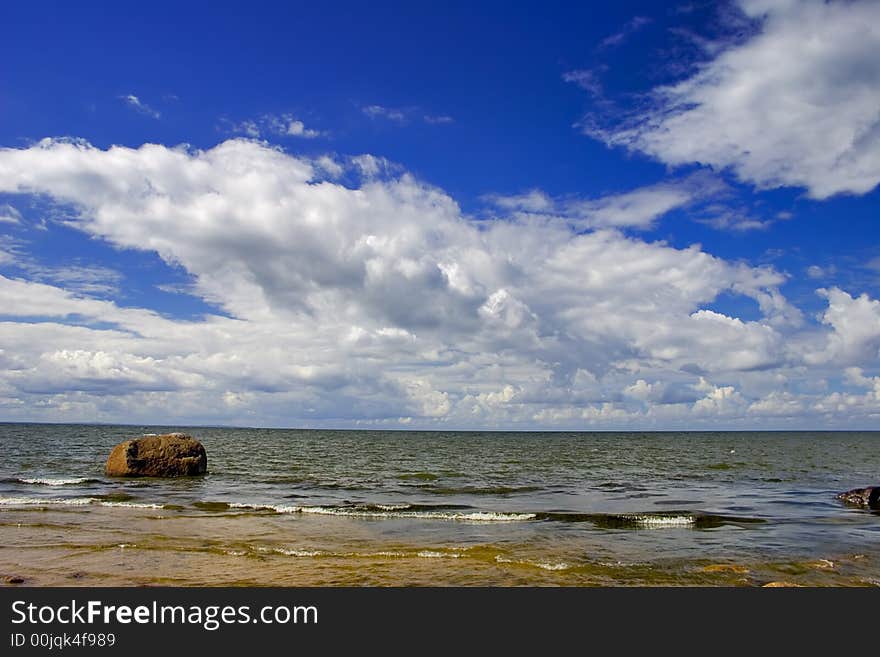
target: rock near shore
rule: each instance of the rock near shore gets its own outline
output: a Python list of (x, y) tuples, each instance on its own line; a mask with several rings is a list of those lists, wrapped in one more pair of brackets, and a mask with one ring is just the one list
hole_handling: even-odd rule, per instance
[(880, 509), (880, 486), (872, 486), (874, 487), (859, 488), (844, 492), (837, 495), (837, 498), (847, 504), (868, 507), (872, 509)]
[(146, 436), (142, 438), (127, 440), (115, 446), (108, 457), (105, 468), (105, 474), (109, 476), (132, 477), (175, 477), (201, 475), (207, 471), (207, 456), (203, 445), (191, 436), (181, 433), (171, 433), (162, 435)]

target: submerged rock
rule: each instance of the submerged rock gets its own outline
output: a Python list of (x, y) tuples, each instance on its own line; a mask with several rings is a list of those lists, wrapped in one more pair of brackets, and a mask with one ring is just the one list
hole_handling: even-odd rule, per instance
[(186, 434), (180, 433), (148, 436), (142, 438), (127, 440), (115, 446), (111, 452), (106, 463), (105, 472), (107, 476), (138, 477), (169, 477), (190, 476), (204, 474), (207, 470), (207, 458), (205, 449), (199, 441)]
[(872, 486), (874, 487), (859, 488), (850, 490), (836, 495), (838, 499), (848, 504), (868, 507), (874, 509), (880, 509), (880, 486)]
[(739, 574), (745, 574), (750, 572), (747, 567), (733, 564), (711, 564), (701, 568), (702, 572), (713, 573), (722, 573), (727, 572)]
[(773, 581), (762, 585), (762, 587), (767, 588), (775, 588), (798, 587), (803, 587), (803, 585), (791, 582), (783, 581)]

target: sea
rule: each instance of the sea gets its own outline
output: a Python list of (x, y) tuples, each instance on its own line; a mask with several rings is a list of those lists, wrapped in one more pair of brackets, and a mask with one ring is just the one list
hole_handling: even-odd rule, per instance
[[(880, 512), (841, 504), (835, 494), (851, 488), (880, 484), (880, 432), (506, 432), (311, 430), (145, 426), (0, 424), (0, 580), (38, 586), (880, 586)], [(105, 477), (103, 467), (111, 448), (123, 439), (182, 430), (203, 442), (209, 458), (207, 475), (180, 479)]]

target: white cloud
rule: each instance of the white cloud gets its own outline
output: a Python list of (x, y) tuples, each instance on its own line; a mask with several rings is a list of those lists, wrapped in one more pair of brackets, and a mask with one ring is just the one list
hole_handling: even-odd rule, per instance
[(609, 48), (619, 46), (633, 34), (651, 23), (652, 19), (642, 16), (636, 16), (631, 19), (617, 32), (607, 37), (600, 42), (599, 48)]
[[(0, 193), (41, 194), (68, 206), (71, 226), (120, 248), (154, 252), (193, 276), (191, 291), (229, 314), (184, 321), (94, 297), (94, 270), (0, 278), (0, 362), (0, 410), (9, 419), (241, 422), (251, 424), (302, 424), (409, 421), (414, 426), (634, 426), (746, 421), (768, 411), (780, 386), (805, 389), (795, 396), (811, 412), (852, 422), (863, 416), (815, 409), (833, 392), (806, 389), (811, 380), (833, 375), (839, 358), (870, 373), (880, 334), (878, 301), (830, 290), (824, 324), (805, 327), (778, 289), (787, 278), (771, 268), (726, 262), (693, 246), (682, 249), (625, 236), (615, 229), (576, 227), (543, 214), (516, 211), (523, 204), (544, 209), (541, 195), (528, 195), (500, 221), (471, 222), (450, 196), (371, 156), (309, 160), (253, 141), (231, 140), (204, 151), (154, 145), (102, 150), (83, 143), (47, 140), (26, 149), (0, 149)], [(707, 308), (723, 293), (750, 298), (759, 309), (758, 319), (744, 320)], [(362, 177), (358, 187), (333, 182), (343, 170)], [(619, 199), (591, 210), (622, 211)]]
[(851, 384), (858, 387), (862, 387), (871, 389), (880, 390), (880, 377), (865, 377), (862, 368), (858, 367), (850, 367), (845, 369), (844, 374), (846, 380)]
[(624, 395), (644, 402), (653, 401), (659, 401), (662, 397), (664, 385), (658, 382), (652, 383), (648, 383), (643, 379), (639, 379), (634, 383), (623, 390)]
[(46, 267), (38, 266), (32, 263), (22, 263), (22, 268), (26, 270), (31, 279), (42, 282), (51, 282), (75, 293), (109, 295), (118, 292), (122, 277), (120, 273), (107, 267), (73, 265), (57, 267)]
[(556, 202), (540, 190), (535, 189), (522, 194), (512, 195), (489, 195), (484, 198), (495, 205), (506, 210), (518, 210), (536, 213), (552, 213), (556, 212)]
[(286, 113), (281, 115), (265, 114), (255, 119), (249, 119), (236, 123), (225, 119), (221, 121), (222, 129), (231, 134), (239, 134), (254, 139), (270, 136), (285, 137), (295, 137), (309, 139), (325, 136), (323, 132), (306, 127), (304, 123), (292, 114)]
[(824, 267), (817, 265), (810, 265), (806, 270), (806, 274), (808, 278), (815, 280), (825, 279), (833, 276), (837, 273), (837, 269), (835, 265), (831, 264)]
[[(693, 175), (676, 181), (659, 183), (591, 199), (566, 198), (554, 199), (542, 191), (535, 189), (521, 194), (509, 195), (488, 195), (484, 198), (502, 209), (564, 218), (578, 229), (617, 228), (649, 229), (663, 216), (676, 209), (696, 206), (725, 193), (727, 188), (720, 180), (710, 175)], [(721, 212), (734, 213), (735, 209), (717, 203), (690, 213), (693, 218), (713, 224), (716, 228), (737, 229), (738, 223), (731, 221), (722, 225), (714, 221)], [(703, 220), (701, 215), (712, 211), (712, 218)], [(742, 217), (740, 224), (748, 219)]]
[(596, 70), (588, 69), (578, 69), (565, 72), (562, 76), (562, 80), (575, 84), (582, 89), (589, 92), (596, 97), (601, 97), (603, 93), (603, 87)]
[(49, 266), (42, 264), (26, 252), (27, 241), (0, 237), (0, 264), (9, 266), (25, 274), (31, 281), (61, 285), (68, 291), (78, 294), (91, 294), (110, 295), (118, 292), (122, 277), (120, 273), (110, 268), (97, 265), (87, 265), (73, 264)]
[[(367, 116), (372, 119), (379, 119), (389, 121), (400, 124), (408, 123), (413, 117), (418, 118), (420, 108), (416, 107), (400, 108), (394, 108), (375, 104), (361, 107), (361, 111)], [(446, 125), (454, 123), (455, 119), (451, 116), (447, 114), (441, 114), (421, 113), (421, 121), (429, 125)]]
[(0, 204), (0, 223), (20, 224), (22, 219), (21, 213), (14, 207), (8, 204)]
[(321, 132), (311, 129), (307, 129), (302, 121), (291, 119), (287, 124), (285, 134), (289, 136), (294, 136), (306, 138), (312, 138), (320, 136)]
[(731, 207), (718, 203), (712, 203), (701, 209), (698, 216), (692, 217), (697, 221), (717, 229), (739, 233), (768, 229), (775, 223), (775, 219), (763, 219), (755, 217), (741, 207)]
[(822, 321), (833, 329), (827, 336), (827, 342), (823, 349), (810, 354), (808, 358), (811, 362), (818, 363), (832, 361), (839, 366), (877, 363), (880, 358), (880, 301), (870, 299), (866, 293), (854, 298), (846, 292), (836, 287), (829, 289), (820, 289), (819, 293), (828, 300), (828, 307), (822, 317)]
[(749, 415), (760, 416), (783, 417), (796, 420), (804, 416), (806, 408), (803, 400), (797, 396), (789, 392), (783, 391), (773, 391), (766, 396), (751, 403), (748, 408)]
[(129, 106), (140, 113), (155, 119), (161, 118), (161, 113), (140, 100), (136, 95), (131, 94), (127, 94), (119, 97)]
[(590, 227), (625, 227), (648, 228), (660, 217), (672, 210), (683, 206), (694, 199), (694, 192), (682, 186), (662, 184), (634, 190), (630, 192), (604, 197), (595, 201), (578, 203), (573, 210), (581, 217), (584, 225)]
[(344, 166), (338, 162), (332, 157), (327, 155), (323, 155), (316, 160), (316, 164), (319, 169), (326, 173), (329, 178), (337, 178), (343, 174), (345, 170)]
[(733, 386), (715, 386), (701, 378), (697, 388), (706, 392), (705, 397), (696, 401), (693, 406), (694, 415), (707, 415), (715, 417), (736, 414), (740, 413), (746, 405), (746, 401), (738, 390)]
[(607, 130), (585, 121), (585, 131), (609, 144), (642, 151), (670, 165), (697, 163), (733, 170), (739, 178), (763, 188), (783, 186), (805, 187), (812, 198), (823, 199), (838, 193), (866, 194), (880, 183), (880, 24), (880, 3), (869, 0), (848, 2), (740, 0), (740, 6), (748, 18), (759, 22), (759, 29), (748, 39), (719, 49), (696, 73), (679, 83), (654, 89), (655, 106), (628, 125)]
[(454, 123), (454, 118), (448, 115), (426, 115), (422, 116), (424, 121), (429, 124), (438, 125), (449, 124)]
[(405, 110), (385, 107), (380, 105), (369, 105), (362, 108), (362, 112), (369, 117), (374, 119), (379, 118), (390, 120), (396, 122), (402, 122), (406, 120), (407, 113)]
[(237, 124), (233, 124), (229, 127), (229, 131), (234, 134), (242, 134), (254, 139), (260, 138), (261, 134), (261, 129), (257, 122), (252, 120), (244, 120)]

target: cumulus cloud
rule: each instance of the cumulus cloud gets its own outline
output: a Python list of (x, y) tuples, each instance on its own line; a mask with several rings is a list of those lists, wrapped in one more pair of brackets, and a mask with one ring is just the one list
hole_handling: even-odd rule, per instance
[(836, 287), (829, 289), (820, 289), (819, 294), (828, 300), (828, 306), (822, 317), (822, 321), (833, 329), (827, 336), (827, 342), (823, 350), (810, 354), (811, 362), (824, 362), (833, 361), (839, 365), (856, 365), (864, 363), (876, 364), (880, 358), (880, 301), (870, 299), (866, 293), (856, 298)]
[(740, 179), (762, 188), (789, 186), (806, 188), (809, 196), (820, 200), (839, 193), (866, 194), (880, 183), (880, 30), (880, 4), (871, 0), (849, 2), (740, 0), (739, 5), (746, 18), (757, 24), (753, 34), (744, 40), (704, 48), (711, 58), (683, 81), (654, 89), (651, 107), (624, 125), (605, 127), (588, 120), (583, 123), (585, 131), (609, 144), (643, 152), (672, 166), (696, 162), (733, 171)]
[(307, 129), (302, 121), (291, 119), (287, 124), (285, 131), (285, 135), (307, 138), (313, 138), (319, 136), (321, 132), (311, 129)]
[[(876, 358), (876, 336), (863, 324), (880, 316), (876, 301), (831, 290), (825, 325), (800, 328), (799, 314), (778, 291), (787, 278), (774, 269), (724, 261), (695, 246), (680, 248), (623, 235), (611, 220), (586, 228), (518, 207), (544, 208), (540, 193), (510, 204), (497, 221), (471, 221), (448, 194), (374, 158), (299, 158), (259, 142), (233, 139), (206, 150), (151, 145), (99, 149), (82, 142), (46, 140), (25, 149), (0, 149), (0, 193), (43, 195), (66, 207), (70, 226), (119, 248), (154, 252), (192, 276), (190, 292), (221, 308), (224, 314), (182, 321), (99, 297), (75, 276), (0, 276), (1, 407), (8, 418), (155, 421), (159, 418), (268, 424), (403, 422), (427, 426), (623, 426), (713, 420), (744, 421), (773, 402), (767, 395), (787, 380), (803, 381), (805, 367), (830, 371), (832, 359)], [(751, 299), (760, 311), (757, 319), (730, 317), (708, 307), (723, 293)], [(590, 209), (610, 217), (634, 204), (615, 199)], [(344, 169), (347, 185), (335, 182)]]

